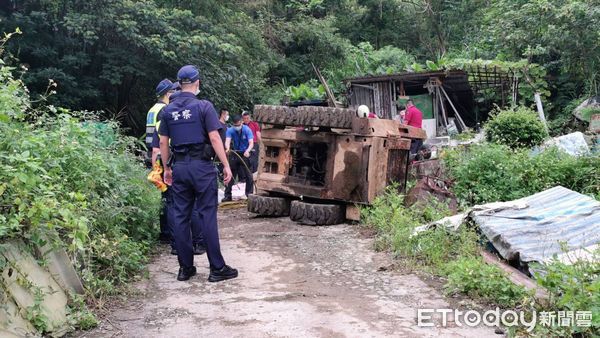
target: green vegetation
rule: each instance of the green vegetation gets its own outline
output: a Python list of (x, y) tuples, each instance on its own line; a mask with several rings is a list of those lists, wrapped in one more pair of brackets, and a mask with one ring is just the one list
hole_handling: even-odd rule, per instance
[(576, 118), (573, 114), (574, 110), (586, 99), (580, 98), (570, 101), (561, 111), (557, 112), (551, 116), (551, 120), (548, 121), (548, 125), (549, 131), (551, 136), (558, 136), (565, 135), (572, 132), (577, 131), (581, 128)]
[(291, 102), (305, 100), (316, 100), (325, 98), (325, 90), (322, 85), (318, 84), (316, 80), (312, 80), (308, 82), (301, 84), (297, 86), (292, 86), (288, 87), (286, 91), (286, 95)]
[[(159, 196), (154, 188), (145, 181), (146, 172), (133, 153), (138, 144), (135, 139), (122, 136), (116, 122), (97, 122), (92, 114), (72, 112), (38, 103), (37, 108), (32, 108), (26, 89), (20, 80), (13, 79), (9, 68), (2, 66), (0, 70), (0, 134), (0, 202), (0, 240), (5, 241), (11, 239), (22, 239), (30, 249), (48, 244), (64, 247), (82, 278), (89, 304), (101, 305), (105, 296), (115, 294), (122, 286), (144, 270), (150, 248), (157, 234), (157, 227)], [(71, 304), (73, 326), (88, 328), (96, 323), (93, 315), (86, 310), (81, 298), (73, 298)], [(36, 303), (27, 310), (27, 317), (41, 333), (47, 328), (47, 320), (40, 310), (40, 303), (45, 295), (37, 286), (30, 285), (35, 292)]]
[(581, 334), (584, 336), (592, 336), (597, 335), (600, 330), (600, 248), (596, 252), (588, 253), (593, 257), (593, 261), (589, 262), (585, 261), (572, 261), (566, 264), (557, 260), (543, 268), (544, 272), (536, 275), (536, 279), (538, 283), (549, 291), (550, 297), (548, 308), (559, 309), (566, 311), (577, 311), (581, 309), (585, 309), (592, 312), (592, 326), (588, 327), (544, 328), (540, 328), (540, 335), (551, 336), (572, 336), (576, 334)]
[(534, 156), (528, 149), (512, 150), (506, 146), (490, 144), (474, 145), (467, 150), (456, 149), (448, 151), (443, 155), (450, 175), (454, 181), (453, 190), (463, 205), (472, 205), (498, 201), (507, 201), (525, 197), (558, 185), (586, 194), (600, 198), (600, 183), (596, 177), (600, 177), (600, 157), (596, 156), (584, 157), (572, 157), (552, 147)]
[[(557, 259), (543, 266), (533, 266), (537, 283), (548, 291), (549, 299), (541, 302), (522, 287), (514, 285), (498, 267), (485, 263), (479, 253), (484, 247), (487, 240), (468, 222), (453, 230), (440, 225), (426, 230), (419, 227), (447, 216), (449, 212), (434, 198), (424, 205), (404, 207), (404, 198), (392, 187), (386, 194), (377, 198), (372, 207), (363, 209), (363, 222), (377, 231), (376, 247), (380, 250), (391, 250), (405, 267), (426, 271), (440, 277), (445, 283), (444, 288), (448, 294), (463, 294), (501, 307), (525, 311), (530, 316), (536, 311), (591, 311), (593, 319), (591, 327), (550, 327), (538, 324), (531, 334), (539, 336), (570, 336), (593, 337), (600, 329), (600, 277), (600, 250), (588, 253), (592, 258), (591, 262), (578, 261), (566, 264)], [(571, 156), (554, 147), (533, 151), (528, 146), (539, 144), (546, 132), (532, 112), (525, 108), (514, 110), (502, 111), (485, 126), (491, 141), (504, 144), (486, 143), (447, 150), (441, 155), (449, 178), (454, 182), (452, 189), (463, 208), (491, 202), (512, 200), (528, 196), (559, 185), (600, 199), (600, 159), (597, 155), (578, 157)], [(528, 138), (517, 138), (512, 129), (519, 129), (521, 134), (528, 134)], [(522, 328), (510, 329), (511, 334), (527, 334)]]
[(513, 148), (527, 148), (541, 144), (548, 135), (543, 124), (539, 119), (535, 112), (525, 107), (520, 107), (516, 109), (503, 110), (496, 112), (487, 123), (485, 130), (487, 140), (494, 143), (503, 144)]
[(515, 285), (506, 278), (506, 274), (496, 266), (485, 264), (481, 258), (468, 258), (462, 257), (448, 263), (446, 267), (448, 275), (448, 280), (445, 288), (450, 292), (456, 292), (466, 294), (472, 297), (481, 298), (492, 301), (501, 306), (513, 308), (518, 306), (525, 298), (527, 294), (523, 288)]
[(588, 122), (590, 122), (592, 116), (598, 114), (600, 114), (600, 108), (596, 107), (586, 107), (581, 110), (581, 113), (582, 119)]
[[(532, 334), (540, 336), (570, 336), (579, 334), (583, 337), (593, 337), (600, 329), (600, 292), (600, 265), (600, 250), (590, 254), (594, 255), (595, 263), (583, 262), (567, 265), (557, 261), (535, 269), (545, 273), (536, 275), (536, 282), (548, 291), (550, 298), (544, 302), (539, 302), (534, 299), (531, 293), (511, 282), (504, 271), (495, 266), (486, 264), (477, 252), (481, 247), (481, 240), (479, 235), (467, 225), (463, 225), (457, 230), (450, 230), (444, 227), (435, 227), (415, 234), (416, 227), (437, 220), (446, 215), (436, 202), (432, 202), (423, 209), (408, 208), (403, 206), (403, 196), (397, 194), (395, 188), (390, 188), (385, 194), (377, 198), (373, 207), (363, 209), (363, 223), (377, 231), (376, 245), (379, 250), (391, 250), (405, 269), (423, 270), (441, 277), (445, 283), (444, 288), (447, 294), (463, 294), (488, 304), (493, 304), (508, 309), (517, 309), (529, 313), (545, 311), (592, 311), (594, 320), (591, 327), (549, 327), (538, 324)], [(519, 328), (516, 333), (528, 334)]]
[[(152, 88), (164, 77), (174, 77), (178, 67), (185, 63), (198, 64), (204, 76), (202, 95), (233, 111), (251, 108), (254, 103), (277, 102), (283, 98), (287, 87), (302, 85), (314, 78), (312, 63), (319, 67), (336, 93), (343, 93), (345, 88), (340, 80), (347, 77), (395, 72), (457, 68), (462, 69), (470, 65), (483, 65), (516, 71), (520, 79), (519, 91), (521, 103), (530, 104), (533, 91), (539, 91), (546, 98), (544, 105), (551, 118), (560, 114), (565, 106), (574, 99), (597, 93), (599, 89), (600, 29), (600, 10), (596, 3), (584, 0), (500, 1), (470, 1), (332, 0), (230, 1), (202, 0), (190, 2), (163, 0), (84, 2), (68, 0), (50, 1), (25, 0), (16, 5), (0, 4), (0, 29), (8, 33), (19, 27), (23, 33), (5, 46), (5, 60), (16, 67), (21, 63), (30, 69), (23, 76), (35, 99), (46, 91), (48, 78), (56, 81), (58, 94), (49, 99), (51, 104), (75, 110), (102, 111), (101, 118), (118, 116), (132, 135), (143, 135), (144, 114), (153, 101)], [(483, 93), (487, 99), (497, 94)]]
[(506, 278), (505, 273), (495, 266), (487, 266), (478, 254), (478, 244), (479, 238), (475, 231), (467, 227), (462, 227), (455, 231), (449, 230), (444, 227), (438, 227), (425, 231), (415, 233), (415, 229), (419, 226), (440, 219), (450, 213), (433, 200), (423, 208), (404, 207), (403, 202), (404, 197), (397, 194), (397, 190), (392, 187), (383, 195), (377, 198), (372, 207), (363, 209), (363, 223), (373, 227), (378, 233), (376, 245), (381, 250), (391, 249), (405, 267), (421, 269), (448, 279), (445, 286), (447, 293), (466, 293), (473, 297), (489, 302), (495, 302), (505, 307), (513, 306), (521, 302), (525, 294), (523, 289), (515, 286)]

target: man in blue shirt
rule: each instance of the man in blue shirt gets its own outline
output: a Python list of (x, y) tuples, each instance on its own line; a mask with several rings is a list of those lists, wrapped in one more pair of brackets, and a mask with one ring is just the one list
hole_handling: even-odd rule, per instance
[[(194, 207), (199, 214), (210, 267), (209, 282), (216, 282), (238, 277), (238, 271), (226, 265), (220, 250), (217, 220), (217, 173), (212, 161), (216, 155), (224, 165), (224, 181), (227, 185), (231, 180), (232, 176), (228, 160), (219, 133), (221, 126), (215, 108), (211, 102), (195, 98), (200, 90), (200, 74), (196, 67), (189, 65), (181, 68), (178, 73), (178, 79), (182, 88), (181, 93), (174, 102), (165, 107), (159, 129), (161, 156), (163, 156), (164, 176), (165, 183), (171, 186), (173, 197), (173, 229), (180, 268), (177, 278), (180, 282), (187, 280), (196, 274), (190, 228), (190, 220)], [(170, 164), (171, 156), (174, 160), (171, 168)], [(168, 150), (170, 146), (173, 154)]]
[[(233, 126), (228, 129), (226, 134), (225, 149), (227, 153), (234, 152), (236, 153), (230, 155), (232, 174), (238, 177), (238, 181), (244, 179), (246, 184), (245, 191), (246, 196), (252, 194), (254, 185), (252, 173), (249, 169), (251, 168), (250, 158), (254, 143), (252, 130), (247, 126), (242, 123), (242, 119), (239, 115), (235, 115), (232, 120)], [(233, 179), (226, 187), (224, 199), (221, 201), (232, 201), (232, 195)]]

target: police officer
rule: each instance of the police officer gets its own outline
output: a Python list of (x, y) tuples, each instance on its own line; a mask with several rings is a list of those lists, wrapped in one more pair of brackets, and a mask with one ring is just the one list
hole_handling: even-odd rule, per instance
[[(173, 208), (173, 198), (172, 189), (168, 188), (165, 192), (162, 193), (162, 199), (163, 207), (161, 211), (161, 233), (163, 230), (163, 221), (164, 223), (164, 227), (168, 233), (168, 237), (170, 240), (172, 255), (177, 255), (177, 251), (175, 245), (173, 233), (173, 216), (172, 212)], [(193, 210), (191, 221), (191, 229), (194, 255), (200, 255), (206, 253), (204, 241), (201, 229), (201, 222), (199, 214), (196, 209)], [(158, 129), (160, 128), (163, 110), (158, 115), (158, 120), (152, 143), (152, 149), (153, 153), (152, 162), (153, 168), (156, 160), (160, 159), (160, 150)], [(175, 92), (171, 95), (169, 100), (176, 97), (180, 92), (176, 88)], [(179, 86), (177, 82), (175, 86)]]
[[(159, 149), (153, 149), (152, 144), (153, 139), (159, 114), (170, 101), (170, 97), (174, 89), (173, 83), (169, 79), (165, 79), (160, 81), (156, 88), (156, 95), (158, 100), (151, 109), (147, 112), (146, 132), (146, 136), (145, 140), (148, 151), (146, 162), (147, 167), (151, 168), (156, 161), (157, 156), (159, 153)], [(160, 216), (160, 227), (159, 242), (168, 243), (172, 241), (172, 236), (168, 222), (168, 213), (167, 198), (168, 196), (163, 193), (161, 201), (162, 206)]]
[[(194, 208), (192, 213), (191, 224), (191, 229), (194, 255), (201, 255), (206, 252), (205, 247), (204, 240), (201, 229), (201, 223), (198, 211)], [(174, 82), (174, 91), (170, 98), (170, 102), (174, 102), (181, 93), (181, 86), (179, 82)], [(175, 249), (171, 249), (171, 254), (177, 255), (177, 251)], [(161, 122), (157, 122), (158, 125)], [(172, 218), (172, 214), (170, 217)]]
[[(238, 271), (225, 264), (220, 249), (217, 220), (217, 173), (212, 161), (215, 155), (220, 159), (224, 166), (224, 182), (229, 184), (232, 175), (219, 133), (221, 127), (214, 106), (207, 100), (198, 100), (195, 96), (199, 93), (200, 83), (200, 74), (196, 67), (188, 65), (181, 68), (178, 73), (178, 79), (182, 88), (181, 93), (175, 101), (164, 109), (159, 131), (161, 153), (164, 157), (165, 169), (164, 177), (167, 184), (171, 185), (174, 199), (173, 214), (174, 234), (180, 268), (177, 278), (180, 282), (187, 280), (196, 274), (196, 269), (193, 263), (193, 250), (190, 232), (190, 219), (194, 206), (199, 214), (210, 266), (209, 282), (216, 282), (238, 277)], [(174, 164), (170, 165), (169, 143), (173, 151)]]
[(145, 141), (148, 151), (146, 162), (147, 167), (150, 168), (155, 161), (155, 154), (153, 154), (151, 145), (156, 128), (155, 127), (158, 120), (158, 115), (162, 110), (170, 101), (170, 97), (175, 89), (175, 85), (168, 79), (164, 79), (157, 84), (156, 91), (157, 101), (147, 113), (146, 126), (146, 132)]
[[(254, 184), (251, 169), (251, 164), (250, 159), (253, 148), (253, 134), (250, 128), (242, 123), (242, 119), (238, 114), (232, 118), (232, 127), (228, 128), (226, 135), (225, 150), (226, 148), (227, 153), (235, 152), (230, 155), (232, 172), (240, 181), (244, 180), (246, 185), (245, 188), (245, 192), (246, 196), (253, 194), (253, 186)], [(232, 201), (232, 193), (233, 181), (226, 186), (223, 202)]]

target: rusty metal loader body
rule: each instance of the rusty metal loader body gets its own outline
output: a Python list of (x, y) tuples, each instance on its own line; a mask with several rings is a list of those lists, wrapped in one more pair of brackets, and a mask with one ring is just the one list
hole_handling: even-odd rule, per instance
[(407, 126), (391, 120), (358, 118), (354, 117), (344, 124), (342, 129), (323, 127), (316, 131), (307, 131), (303, 128), (279, 126), (263, 128), (260, 149), (258, 174), (256, 184), (258, 194), (249, 200), (249, 210), (259, 214), (279, 216), (289, 213), (292, 219), (305, 223), (320, 224), (331, 224), (338, 223), (346, 219), (358, 219), (356, 204), (368, 205), (393, 182), (397, 183), (400, 190), (405, 188), (411, 139), (426, 138), (423, 130)]

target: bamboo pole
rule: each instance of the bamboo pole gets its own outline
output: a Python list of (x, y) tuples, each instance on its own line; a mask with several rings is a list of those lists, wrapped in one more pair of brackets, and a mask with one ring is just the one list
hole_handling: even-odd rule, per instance
[(460, 124), (462, 129), (464, 130), (467, 128), (466, 125), (462, 119), (456, 108), (450, 99), (447, 93), (443, 87), (443, 86), (439, 88), (444, 94), (446, 98), (450, 104), (453, 109), (458, 120)]

